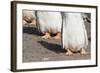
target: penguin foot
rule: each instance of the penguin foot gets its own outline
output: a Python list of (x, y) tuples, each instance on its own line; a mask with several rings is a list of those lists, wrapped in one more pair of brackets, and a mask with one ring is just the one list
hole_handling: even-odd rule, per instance
[(73, 52), (72, 52), (68, 49), (66, 53), (67, 56), (73, 56)]
[(54, 38), (55, 39), (60, 40), (61, 38), (61, 33), (59, 31)]
[(50, 39), (51, 38), (50, 33), (45, 33), (45, 35), (41, 37), (44, 39)]
[(87, 51), (83, 48), (81, 48), (80, 53), (82, 55), (87, 55), (88, 53), (89, 52), (85, 52)]
[(31, 23), (31, 25), (36, 26), (36, 19), (33, 19)]

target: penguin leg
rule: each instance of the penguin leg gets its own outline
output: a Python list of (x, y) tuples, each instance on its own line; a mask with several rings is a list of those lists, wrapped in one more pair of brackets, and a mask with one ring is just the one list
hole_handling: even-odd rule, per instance
[(61, 39), (61, 32), (57, 32), (56, 37), (55, 35), (54, 39)]
[(83, 48), (81, 48), (80, 53), (82, 55), (87, 55), (88, 53), (89, 52), (85, 52), (87, 51)]
[(72, 56), (73, 54), (73, 53), (68, 47), (66, 54), (68, 56)]
[(41, 37), (44, 39), (50, 39), (51, 37), (49, 32), (45, 32), (44, 34), (45, 35)]

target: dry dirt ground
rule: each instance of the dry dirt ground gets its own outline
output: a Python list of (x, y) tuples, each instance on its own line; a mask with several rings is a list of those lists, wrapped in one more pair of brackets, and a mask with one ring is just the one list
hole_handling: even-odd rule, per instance
[(79, 54), (75, 54), (72, 56), (66, 56), (65, 53), (66, 52), (63, 48), (62, 50), (61, 41), (62, 40), (56, 40), (52, 38), (53, 39), (49, 39), (45, 40), (41, 38), (41, 34), (39, 32), (36, 27), (34, 27), (31, 25), (24, 25), (23, 28), (23, 62), (33, 62), (48, 61), (56, 61), (71, 60), (77, 60), (90, 59), (91, 57), (91, 52), (90, 52), (91, 50), (90, 45), (91, 41), (90, 36), (91, 35), (90, 32), (91, 28), (90, 30), (90, 23), (86, 22), (85, 23), (88, 34), (89, 40), (89, 44), (87, 49), (88, 53), (88, 55), (82, 56), (78, 53)]

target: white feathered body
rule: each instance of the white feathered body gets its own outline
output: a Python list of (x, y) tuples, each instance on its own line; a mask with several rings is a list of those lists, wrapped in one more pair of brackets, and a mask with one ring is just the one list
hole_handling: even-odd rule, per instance
[(69, 48), (73, 49), (72, 48), (79, 50), (82, 48), (87, 48), (88, 42), (87, 33), (84, 22), (82, 18), (82, 17), (81, 13), (64, 13), (63, 18), (63, 35), (62, 33), (63, 39), (62, 38), (63, 42), (63, 48), (67, 48), (65, 49)]
[(37, 23), (39, 28), (41, 32), (48, 32), (52, 33), (61, 32), (62, 18), (61, 13), (59, 12), (51, 12), (41, 11), (37, 11)]

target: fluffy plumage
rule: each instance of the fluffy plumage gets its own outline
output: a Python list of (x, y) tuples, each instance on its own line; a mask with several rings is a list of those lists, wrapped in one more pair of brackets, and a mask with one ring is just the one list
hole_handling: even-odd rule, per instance
[(88, 43), (87, 33), (84, 23), (84, 21), (83, 21), (81, 13), (64, 13), (63, 16), (63, 34), (62, 32), (63, 39), (62, 37), (63, 43), (63, 47), (66, 49), (71, 48), (69, 49), (73, 49), (80, 50), (81, 48), (85, 48), (86, 50)]
[(47, 32), (52, 33), (61, 32), (62, 18), (61, 13), (59, 12), (53, 12), (41, 11), (37, 11), (37, 23), (39, 28), (42, 33)]

